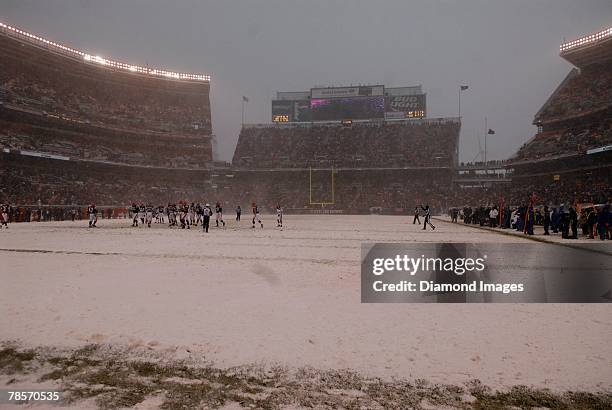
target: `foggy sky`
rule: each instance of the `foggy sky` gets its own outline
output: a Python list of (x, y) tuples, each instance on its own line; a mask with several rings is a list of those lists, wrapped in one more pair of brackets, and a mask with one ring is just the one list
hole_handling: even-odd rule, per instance
[(460, 160), (472, 161), (478, 152), (477, 136), (484, 134), (484, 117), (497, 134), (488, 138), (489, 159), (507, 158), (535, 133), (533, 116), (572, 67), (557, 55), (560, 42), (612, 26), (612, 0), (379, 0), (296, 1), (290, 0), (207, 1), (203, 0), (0, 0), (0, 20), (91, 53), (130, 63), (212, 75), (211, 92), (213, 132), (218, 136), (220, 159), (231, 160), (241, 123), (241, 96), (248, 96), (246, 123), (270, 123), (270, 102), (276, 91), (302, 91), (317, 85), (382, 84), (386, 86), (422, 85), (427, 94), (428, 117), (456, 116), (458, 109), (458, 88), (460, 84), (470, 85), (461, 98), (463, 123), (460, 145)]

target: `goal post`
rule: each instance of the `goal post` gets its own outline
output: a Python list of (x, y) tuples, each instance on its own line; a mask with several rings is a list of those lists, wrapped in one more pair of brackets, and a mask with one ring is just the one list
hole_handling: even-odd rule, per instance
[(321, 205), (322, 207), (326, 205), (335, 205), (335, 171), (333, 167), (330, 169), (322, 169), (309, 167), (309, 205)]

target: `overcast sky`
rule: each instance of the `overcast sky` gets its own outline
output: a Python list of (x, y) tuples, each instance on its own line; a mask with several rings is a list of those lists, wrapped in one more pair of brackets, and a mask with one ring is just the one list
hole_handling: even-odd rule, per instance
[(0, 20), (83, 50), (130, 63), (165, 67), (182, 71), (210, 73), (213, 131), (218, 137), (220, 159), (231, 159), (240, 128), (242, 95), (248, 96), (247, 122), (270, 123), (270, 101), (276, 91), (308, 90), (315, 85), (383, 84), (387, 86), (422, 85), (428, 96), (428, 117), (456, 116), (458, 109), (458, 88), (460, 84), (470, 85), (462, 98), (461, 161), (471, 161), (478, 153), (477, 135), (483, 135), (485, 116), (497, 135), (488, 138), (489, 159), (505, 159), (534, 134), (533, 116), (572, 67), (558, 56), (559, 43), (612, 25), (612, 0), (370, 0), (304, 1), (282, 0), (213, 0), (0, 0)]

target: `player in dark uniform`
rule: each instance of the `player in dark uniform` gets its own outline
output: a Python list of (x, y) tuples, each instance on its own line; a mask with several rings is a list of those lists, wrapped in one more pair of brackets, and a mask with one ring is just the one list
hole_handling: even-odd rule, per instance
[(195, 207), (195, 226), (197, 227), (199, 223), (202, 223), (203, 219), (202, 220), (203, 214), (203, 209), (200, 203), (198, 202)]
[(145, 221), (146, 209), (144, 205), (145, 204), (140, 204), (139, 207), (138, 213), (138, 217), (143, 225), (144, 225)]
[(452, 208), (451, 211), (451, 222), (456, 223), (458, 223), (459, 208)]
[(132, 227), (137, 227), (138, 225), (138, 216), (139, 210), (138, 206), (134, 203), (133, 203), (129, 210), (131, 214), (133, 220)]
[(417, 224), (417, 222), (420, 226), (420, 220), (419, 216), (420, 214), (420, 210), (419, 206), (416, 206), (415, 209), (414, 213), (413, 224)]
[(263, 230), (263, 224), (261, 219), (260, 214), (258, 207), (254, 201), (252, 204), (253, 217), (252, 222), (252, 228), (256, 228), (255, 227), (256, 220), (260, 225)]
[(169, 227), (175, 226), (177, 225), (176, 216), (177, 208), (176, 204), (173, 204), (169, 203), (167, 209), (168, 215)]
[(216, 226), (219, 227), (219, 222), (221, 222), (223, 226), (224, 227), (225, 227), (225, 223), (223, 219), (223, 215), (222, 212), (223, 210), (221, 205), (220, 202), (217, 202), (215, 207), (216, 217)]
[(181, 229), (186, 229), (184, 228), (190, 229), (189, 218), (188, 220), (189, 207), (187, 203), (186, 202), (182, 202), (180, 203), (179, 204), (179, 218), (181, 226)]
[(96, 227), (97, 219), (97, 210), (95, 204), (91, 204), (88, 208), (89, 222), (89, 228)]
[(421, 209), (425, 212), (424, 219), (424, 224), (422, 230), (426, 230), (427, 225), (428, 225), (433, 229), (431, 230), (435, 230), (435, 226), (430, 222), (431, 216), (431, 212), (428, 204), (423, 207), (421, 204)]
[(239, 204), (236, 208), (236, 221), (240, 221), (241, 217), (241, 213), (242, 211), (240, 206)]
[(156, 215), (156, 223), (164, 223), (164, 207), (163, 205), (159, 205), (157, 208)]

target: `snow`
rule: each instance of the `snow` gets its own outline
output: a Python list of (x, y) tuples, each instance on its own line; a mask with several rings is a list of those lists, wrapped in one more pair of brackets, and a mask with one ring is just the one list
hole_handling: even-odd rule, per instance
[(32, 346), (76, 347), (88, 343), (144, 347), (169, 354), (202, 357), (224, 367), (256, 363), (327, 369), (353, 369), (369, 376), (415, 378), (446, 383), (461, 383), (476, 378), (493, 387), (521, 384), (554, 389), (595, 390), (612, 387), (612, 304), (473, 304), (469, 305), (397, 304), (360, 304), (360, 256), (361, 242), (521, 242), (525, 239), (438, 221), (436, 231), (423, 231), (406, 216), (307, 216), (285, 215), (285, 229), (275, 228), (275, 216), (264, 215), (264, 229), (252, 229), (246, 216), (240, 224), (228, 220), (226, 229), (213, 227), (207, 235), (199, 229), (183, 230), (155, 224), (150, 228), (132, 228), (130, 220), (100, 220), (98, 229), (87, 229), (87, 221), (11, 224), (9, 229), (0, 231), (0, 341), (17, 340)]

